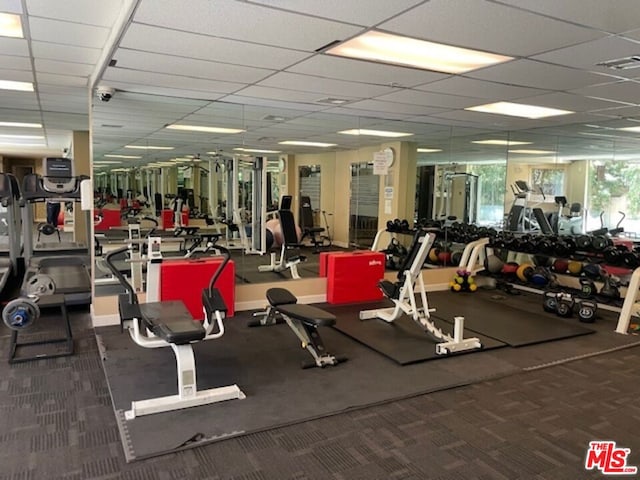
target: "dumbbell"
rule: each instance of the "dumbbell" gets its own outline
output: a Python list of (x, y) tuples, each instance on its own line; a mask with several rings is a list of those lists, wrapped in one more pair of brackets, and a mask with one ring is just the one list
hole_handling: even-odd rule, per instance
[(581, 287), (580, 296), (584, 298), (589, 298), (594, 296), (597, 292), (597, 288), (592, 280), (587, 278), (580, 278), (579, 280)]
[(570, 317), (572, 315), (575, 304), (575, 299), (571, 294), (567, 293), (557, 293), (557, 301), (556, 312), (558, 316), (566, 318)]
[(578, 308), (577, 313), (579, 321), (585, 323), (591, 323), (595, 322), (597, 311), (597, 303), (593, 301), (589, 300), (582, 300), (578, 302)]
[(594, 251), (599, 252), (604, 251), (608, 247), (613, 245), (612, 240), (604, 235), (594, 235), (591, 240), (591, 247)]

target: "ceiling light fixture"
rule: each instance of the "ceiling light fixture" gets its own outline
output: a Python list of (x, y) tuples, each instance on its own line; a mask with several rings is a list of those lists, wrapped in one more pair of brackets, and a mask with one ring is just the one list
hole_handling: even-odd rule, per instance
[(257, 149), (239, 147), (237, 148), (233, 148), (234, 151), (237, 151), (249, 153), (265, 153), (270, 154), (268, 153), (274, 154), (281, 153), (281, 151), (272, 150), (258, 149)]
[(0, 89), (10, 90), (23, 91), (34, 92), (33, 82), (27, 82), (7, 80), (0, 80)]
[(442, 152), (442, 149), (430, 148), (418, 148), (417, 151), (419, 153), (431, 153)]
[(362, 129), (350, 129), (348, 130), (340, 131), (336, 133), (348, 135), (357, 135), (355, 136), (364, 135), (369, 136), (388, 137), (393, 138), (410, 136), (414, 135), (413, 133), (399, 132), (378, 130)]
[(95, 166), (96, 165), (109, 165), (116, 164), (120, 164), (123, 162), (117, 161), (109, 161), (101, 160), (97, 160), (93, 162)]
[(553, 151), (546, 150), (526, 149), (516, 149), (512, 150), (510, 149), (509, 148), (508, 153), (525, 154), (554, 154), (557, 152)]
[(525, 145), (530, 144), (533, 142), (515, 141), (508, 140), (492, 139), (486, 140), (478, 140), (470, 142), (476, 144), (489, 145), (512, 146), (521, 145)]
[(108, 158), (113, 158), (132, 159), (140, 159), (143, 157), (141, 156), (131, 155), (111, 154), (106, 154), (102, 156)]
[(19, 140), (44, 140), (44, 136), (34, 135), (22, 135), (4, 134), (0, 134), (0, 138), (12, 139)]
[(42, 124), (36, 123), (32, 123), (12, 122), (0, 122), (0, 127), (6, 127), (27, 128), (42, 128)]
[(370, 31), (344, 42), (327, 50), (327, 54), (406, 66), (441, 72), (457, 74), (467, 72), (492, 65), (505, 62), (514, 59), (511, 57), (435, 43), (377, 31)]
[(17, 38), (24, 38), (21, 22), (21, 19), (19, 15), (6, 13), (0, 13), (0, 36), (3, 36)]
[(168, 125), (164, 128), (175, 130), (190, 131), (212, 133), (221, 133), (232, 134), (244, 132), (246, 131), (244, 129), (232, 128), (217, 127), (199, 126), (193, 125), (171, 124), (173, 125)]
[(323, 148), (335, 146), (338, 144), (328, 143), (317, 142), (303, 141), (282, 141), (277, 143), (280, 143), (278, 144), (287, 145), (307, 146), (316, 147), (321, 147)]
[(172, 150), (176, 147), (157, 146), (143, 145), (127, 145), (123, 148), (133, 149), (152, 150)]
[(633, 127), (628, 127), (620, 128), (617, 130), (632, 132), (640, 132), (640, 126), (631, 126)]
[(536, 119), (569, 114), (576, 112), (532, 105), (507, 102), (498, 102), (494, 103), (465, 108), (465, 110), (504, 115), (513, 116), (531, 119)]

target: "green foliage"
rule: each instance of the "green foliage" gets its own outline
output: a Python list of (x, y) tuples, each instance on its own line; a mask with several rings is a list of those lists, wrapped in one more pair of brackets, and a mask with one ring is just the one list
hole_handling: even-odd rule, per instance
[(479, 176), (480, 190), (481, 190), (480, 205), (501, 205), (504, 203), (506, 176), (506, 164), (472, 164), (469, 169), (469, 173), (475, 174)]
[(634, 217), (640, 214), (640, 165), (611, 160), (606, 162), (591, 163), (589, 171), (589, 185), (590, 207), (591, 211), (607, 211), (612, 198), (626, 196), (626, 202), (627, 214)]

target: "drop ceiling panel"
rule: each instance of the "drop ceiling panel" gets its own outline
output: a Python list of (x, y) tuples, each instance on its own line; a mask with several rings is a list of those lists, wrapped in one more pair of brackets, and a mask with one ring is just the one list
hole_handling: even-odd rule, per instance
[(533, 2), (529, 0), (498, 0), (502, 3), (516, 6), (568, 21), (585, 25), (613, 33), (618, 33), (637, 28), (640, 23), (640, 11), (637, 0), (617, 0), (613, 1), (591, 0), (564, 0), (560, 2), (553, 0), (537, 0)]
[(169, 74), (177, 73), (182, 76), (246, 83), (254, 83), (273, 73), (273, 70), (261, 69), (251, 67), (193, 59), (125, 49), (119, 49), (114, 56), (118, 62), (116, 67), (151, 72), (157, 72)]
[(493, 81), (552, 90), (562, 90), (573, 89), (586, 86), (609, 82), (613, 79), (607, 76), (579, 70), (523, 59), (469, 73), (470, 77)]
[[(236, 94), (225, 96), (223, 100), (249, 106), (257, 106), (279, 108), (291, 109), (303, 111), (314, 111), (325, 110), (328, 106), (321, 104), (304, 103), (303, 101), (281, 100), (271, 98), (257, 97), (251, 97), (244, 94), (241, 95)], [(262, 89), (267, 87), (258, 87)], [(295, 93), (303, 93), (301, 92), (292, 92)], [(272, 91), (276, 89), (268, 89)]]
[(374, 100), (365, 100), (349, 104), (349, 108), (368, 110), (379, 112), (409, 115), (425, 115), (446, 110), (442, 108), (437, 108), (426, 106), (420, 104), (402, 103), (387, 102), (376, 99)]
[[(218, 38), (200, 34), (178, 31), (169, 32), (162, 28), (133, 23), (126, 32), (121, 46), (126, 48), (197, 59), (254, 66), (259, 68), (282, 69), (299, 61), (308, 56), (309, 53), (228, 39)], [(171, 41), (165, 41), (169, 34)]]
[(514, 127), (531, 128), (537, 125), (535, 121), (527, 119), (519, 119), (515, 117), (509, 117), (501, 115), (496, 115), (485, 113), (461, 110), (446, 112), (433, 115), (430, 117), (474, 123), (479, 127), (486, 127), (490, 126), (502, 128), (510, 128)]
[(101, 0), (97, 2), (82, 0), (66, 0), (62, 1), (38, 0), (26, 0), (27, 7), (30, 16), (40, 17), (63, 20), (77, 23), (107, 27), (111, 27), (118, 15), (122, 7), (122, 0)]
[(50, 125), (55, 125), (57, 129), (80, 130), (88, 130), (88, 115), (84, 114), (64, 113), (50, 112), (44, 111), (42, 114), (45, 124)]
[(598, 110), (620, 106), (619, 103), (576, 95), (565, 93), (558, 92), (548, 94), (518, 99), (518, 103), (543, 106), (547, 107), (556, 108), (578, 112), (584, 112), (592, 110)]
[(458, 76), (454, 76), (447, 79), (415, 87), (417, 89), (432, 92), (473, 97), (486, 99), (501, 100), (508, 100), (545, 93), (545, 90), (517, 86), (500, 83), (486, 81)]
[(28, 110), (14, 109), (8, 108), (3, 106), (0, 110), (0, 117), (3, 121), (22, 122), (41, 123), (40, 112), (33, 110), (34, 111)]
[(354, 124), (353, 128), (358, 128), (359, 117), (380, 118), (385, 117), (383, 118), (394, 120), (403, 120), (410, 116), (409, 114), (390, 113), (386, 113), (349, 107), (337, 107), (326, 110), (326, 113), (351, 116), (354, 118)]
[(609, 109), (603, 110), (598, 112), (599, 114), (608, 115), (616, 117), (640, 117), (640, 106), (633, 105), (635, 106), (626, 106)]
[[(261, 99), (280, 100), (286, 102), (304, 102), (313, 103), (322, 97), (322, 94), (315, 93), (292, 90), (288, 90), (280, 88), (274, 88), (266, 86), (257, 85), (255, 86), (250, 86), (236, 93), (236, 95), (240, 95), (244, 97), (255, 97)], [(317, 108), (327, 108), (327, 105), (322, 105)]]
[(32, 46), (33, 54), (35, 58), (90, 64), (95, 65), (100, 57), (101, 50), (96, 48), (89, 48), (66, 45), (62, 45), (36, 41), (32, 41)]
[(306, 0), (251, 0), (249, 2), (319, 17), (327, 18), (365, 26), (372, 26), (404, 10), (422, 2), (424, 0), (395, 0), (391, 2), (387, 0), (351, 0), (347, 2), (343, 0), (324, 0), (320, 2), (310, 2)]
[(631, 78), (638, 73), (638, 69), (620, 70), (615, 70), (596, 65), (602, 62), (640, 55), (640, 44), (635, 42), (618, 37), (608, 37), (606, 38), (597, 40), (574, 46), (548, 52), (534, 57), (537, 60), (553, 63), (560, 65), (599, 72), (605, 74)]
[(86, 87), (88, 83), (87, 77), (54, 74), (50, 73), (38, 73), (37, 75), (38, 85), (42, 84), (57, 85), (61, 86), (78, 87)]
[(0, 54), (0, 70), (8, 69), (17, 70), (31, 70), (31, 62), (28, 57), (24, 57), (11, 55), (4, 55)]
[(199, 79), (185, 76), (156, 73), (152, 75), (147, 72), (109, 67), (106, 71), (103, 77), (106, 83), (110, 80), (119, 81), (138, 84), (140, 86), (155, 86), (173, 88), (184, 90), (195, 90), (210, 93), (212, 98), (218, 93), (230, 93), (239, 89), (243, 85), (236, 83), (224, 82), (212, 80)]
[(603, 33), (541, 16), (506, 6), (488, 2), (484, 0), (431, 0), (379, 26), (382, 29), (437, 42), (489, 51), (503, 54), (525, 56), (602, 37)]
[[(23, 109), (38, 110), (39, 106), (37, 98), (34, 93), (20, 92), (12, 92), (4, 90), (0, 90), (0, 104), (5, 108), (13, 109), (14, 108)], [(0, 118), (3, 121), (9, 121), (2, 118)]]
[(6, 80), (26, 82), (33, 82), (33, 75), (31, 71), (23, 70), (15, 70), (5, 69), (0, 72), (0, 77), (2, 80)]
[(463, 108), (483, 103), (482, 99), (456, 95), (450, 95), (438, 93), (433, 93), (415, 90), (409, 90), (407, 89), (380, 96), (375, 99), (392, 102), (397, 102), (415, 105), (420, 105), (432, 107), (439, 107), (442, 109), (448, 109)]
[(603, 99), (636, 104), (640, 103), (639, 97), (640, 89), (640, 84), (632, 81), (621, 81), (618, 82), (576, 89), (570, 91), (569, 93)]
[(223, 97), (225, 94), (215, 94), (211, 92), (200, 90), (193, 90), (177, 87), (166, 87), (146, 85), (144, 82), (140, 83), (135, 83), (111, 80), (100, 82), (106, 84), (119, 90), (124, 90), (128, 92), (161, 96), (172, 96), (176, 98), (195, 99), (200, 99), (215, 100)]
[(30, 17), (29, 21), (32, 40), (92, 48), (103, 48), (109, 33), (109, 29), (103, 27), (91, 26), (57, 20)]
[(88, 114), (88, 106), (84, 105), (60, 101), (50, 100), (41, 100), (42, 110), (52, 112), (75, 113), (81, 113)]
[(319, 54), (286, 70), (292, 72), (349, 81), (387, 85), (395, 84), (407, 87), (447, 78), (448, 75), (429, 71), (379, 64), (371, 62), (348, 59), (334, 56)]
[(81, 63), (64, 62), (55, 60), (40, 59), (36, 58), (35, 63), (36, 72), (49, 73), (81, 77), (88, 77), (93, 71), (95, 67), (89, 64)]
[(23, 12), (22, 7), (21, 0), (0, 0), (0, 12), (13, 13), (20, 14)]
[(11, 55), (29, 57), (29, 50), (27, 41), (23, 39), (4, 37), (0, 37), (0, 55)]
[(392, 92), (396, 89), (395, 88), (377, 85), (336, 80), (313, 76), (282, 72), (280, 72), (259, 83), (260, 86), (279, 88), (309, 92), (316, 92), (320, 95), (316, 99), (320, 99), (322, 95), (335, 96), (341, 98), (363, 98), (377, 96)]
[(191, 32), (209, 34), (215, 32), (215, 36), (289, 48), (293, 46), (300, 50), (313, 51), (335, 40), (349, 37), (358, 32), (359, 28), (336, 22), (299, 15), (229, 0), (220, 0), (213, 2), (206, 0), (190, 0), (188, 9), (182, 0), (144, 0), (137, 11), (134, 20), (138, 22)]

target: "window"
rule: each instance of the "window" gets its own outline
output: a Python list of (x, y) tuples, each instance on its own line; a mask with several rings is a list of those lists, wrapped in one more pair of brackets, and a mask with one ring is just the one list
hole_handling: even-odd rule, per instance
[(535, 193), (543, 192), (545, 196), (560, 196), (564, 194), (564, 180), (565, 172), (564, 168), (533, 168), (531, 171), (531, 181), (534, 194)]

